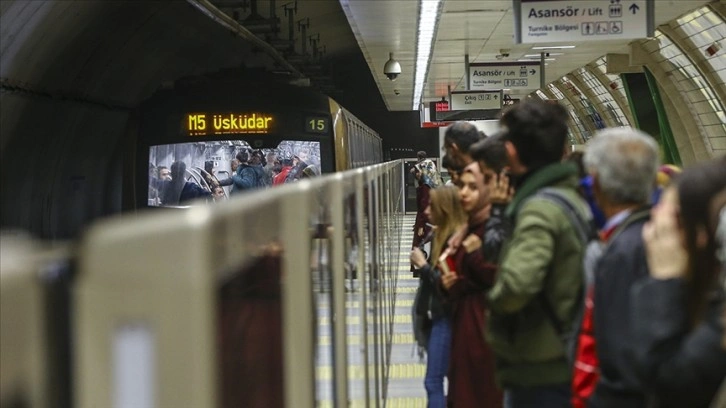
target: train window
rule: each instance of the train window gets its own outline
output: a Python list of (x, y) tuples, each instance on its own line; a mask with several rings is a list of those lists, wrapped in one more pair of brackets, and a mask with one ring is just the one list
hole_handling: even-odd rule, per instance
[(273, 186), (293, 182), (303, 178), (321, 175), (321, 162), (320, 141), (308, 141), (283, 140), (276, 147), (255, 149), (244, 140), (224, 140), (217, 141), (169, 144), (151, 146), (149, 150), (149, 164), (148, 205), (153, 207), (164, 206), (187, 206), (191, 200), (204, 198), (208, 203), (219, 202), (244, 191)]

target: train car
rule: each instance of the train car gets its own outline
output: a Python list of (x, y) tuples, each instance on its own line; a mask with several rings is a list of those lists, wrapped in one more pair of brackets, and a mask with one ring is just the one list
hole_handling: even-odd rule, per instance
[[(247, 190), (293, 182), (302, 178), (380, 163), (382, 159), (382, 147), (379, 135), (334, 100), (310, 88), (292, 85), (267, 78), (254, 80), (248, 76), (225, 73), (184, 79), (176, 82), (172, 88), (160, 90), (142, 104), (137, 112), (135, 159), (127, 172), (132, 173), (134, 197), (128, 200), (136, 208), (168, 206), (185, 206), (191, 198), (205, 197), (211, 202)], [(256, 166), (255, 176), (244, 180), (248, 184), (235, 183), (233, 176), (247, 166)]]

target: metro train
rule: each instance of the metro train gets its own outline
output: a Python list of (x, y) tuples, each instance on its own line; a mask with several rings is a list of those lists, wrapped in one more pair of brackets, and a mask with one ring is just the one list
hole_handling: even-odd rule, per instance
[(176, 166), (177, 174), (184, 174), (185, 182), (197, 185), (188, 187), (199, 193), (186, 196), (210, 195), (216, 186), (222, 185), (220, 193), (226, 199), (235, 188), (231, 178), (237, 164), (232, 162), (236, 157), (261, 163), (267, 180), (255, 187), (281, 184), (295, 181), (302, 177), (317, 175), (366, 166), (382, 162), (382, 143), (378, 134), (331, 98), (308, 87), (296, 86), (267, 77), (257, 80), (231, 71), (217, 74), (187, 78), (176, 81), (171, 89), (161, 89), (139, 106), (133, 131), (136, 135), (135, 159), (125, 169), (134, 185), (128, 189), (134, 195), (126, 199), (127, 206), (137, 208), (184, 205), (184, 194), (171, 199), (161, 191), (171, 184), (170, 170), (175, 162), (183, 162), (183, 171)]

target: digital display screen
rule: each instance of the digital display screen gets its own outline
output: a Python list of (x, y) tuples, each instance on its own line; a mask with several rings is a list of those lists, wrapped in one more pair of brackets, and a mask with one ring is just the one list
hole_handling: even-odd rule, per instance
[(204, 199), (208, 203), (219, 202), (244, 192), (298, 181), (303, 178), (314, 177), (321, 174), (321, 154), (319, 141), (282, 140), (275, 148), (254, 149), (244, 140), (219, 140), (157, 145), (149, 147), (149, 170), (148, 205), (153, 207), (168, 206), (187, 206), (191, 201)]
[(189, 136), (201, 136), (231, 134), (266, 134), (271, 132), (276, 122), (274, 117), (268, 114), (256, 112), (247, 112), (243, 113), (190, 113), (185, 115), (182, 127)]

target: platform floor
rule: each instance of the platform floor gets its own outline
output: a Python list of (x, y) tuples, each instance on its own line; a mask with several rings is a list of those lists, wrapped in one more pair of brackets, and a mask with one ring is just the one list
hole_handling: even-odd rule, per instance
[[(398, 260), (393, 260), (397, 273), (394, 290), (393, 338), (390, 355), (390, 367), (387, 384), (382, 384), (377, 391), (373, 385), (368, 387), (369, 400), (366, 405), (365, 369), (362, 342), (361, 308), (362, 297), (357, 281), (351, 284), (351, 280), (346, 281), (347, 288), (354, 286), (355, 290), (346, 292), (347, 325), (348, 329), (349, 407), (426, 408), (426, 393), (424, 387), (425, 362), (419, 358), (414, 343), (411, 312), (416, 290), (418, 286), (418, 279), (413, 277), (410, 269), (409, 256), (415, 215), (405, 215), (399, 232), (389, 239), (400, 243), (400, 247)], [(317, 399), (321, 408), (334, 407), (331, 384), (332, 371), (332, 355), (329, 308), (330, 297), (320, 296), (318, 300), (318, 309), (319, 337), (316, 371), (317, 387)], [(375, 301), (373, 295), (369, 295), (368, 304), (369, 315), (373, 310)], [(385, 403), (376, 404), (375, 395), (382, 397), (385, 393)], [(375, 357), (369, 351), (368, 362), (375, 362)], [(374, 334), (369, 332), (369, 345), (373, 339)]]

